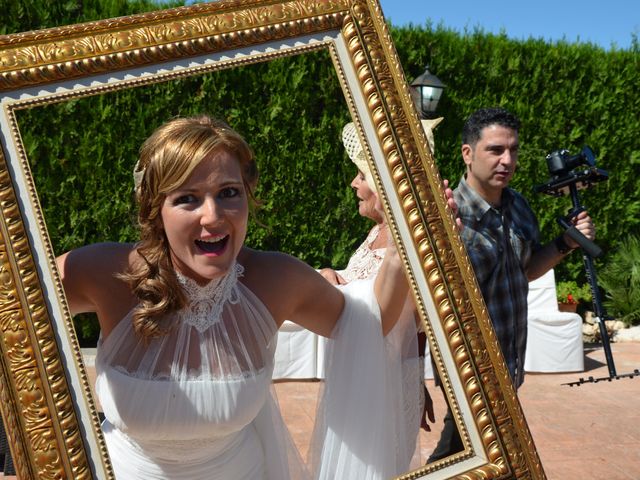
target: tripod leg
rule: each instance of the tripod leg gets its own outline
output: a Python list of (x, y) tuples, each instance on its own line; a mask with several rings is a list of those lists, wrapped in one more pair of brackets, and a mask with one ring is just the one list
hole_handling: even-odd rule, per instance
[[(583, 247), (583, 257), (587, 278), (591, 289), (594, 311), (599, 321), (599, 327), (610, 378), (616, 377), (616, 371), (610, 345), (605, 321), (607, 317), (602, 304), (599, 288), (598, 288), (593, 258), (594, 253), (602, 254), (602, 252), (597, 245), (584, 237), (589, 244), (585, 244), (581, 241), (577, 242)], [(583, 211), (585, 206), (581, 205), (580, 199), (576, 185), (572, 184), (569, 189), (574, 212)], [(564, 219), (557, 220), (566, 228), (574, 227)], [(573, 239), (578, 241), (578, 237)]]
[(599, 328), (610, 377), (614, 377), (617, 375), (610, 344), (605, 322), (607, 318), (606, 314), (602, 305), (600, 293), (597, 284), (595, 269), (592, 257), (585, 253), (583, 256), (585, 266), (588, 280), (591, 288), (594, 310), (599, 323)]

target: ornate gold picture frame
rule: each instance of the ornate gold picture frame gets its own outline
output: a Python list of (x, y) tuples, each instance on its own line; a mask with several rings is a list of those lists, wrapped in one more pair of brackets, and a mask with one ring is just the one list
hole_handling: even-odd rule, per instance
[(385, 21), (377, 0), (229, 0), (121, 18), (0, 37), (0, 284), (0, 405), (19, 478), (113, 478), (90, 387), (58, 274), (15, 111), (199, 74), (324, 49), (330, 52), (350, 112), (368, 154), (394, 236), (401, 252), (436, 363), (464, 443), (465, 451), (402, 476), (407, 479), (466, 478), (544, 478), (544, 473), (453, 218), (445, 200), (442, 183), (427, 143)]

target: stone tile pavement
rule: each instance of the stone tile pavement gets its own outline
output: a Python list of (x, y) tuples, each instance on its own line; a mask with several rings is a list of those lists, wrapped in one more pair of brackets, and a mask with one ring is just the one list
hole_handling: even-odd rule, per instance
[[(595, 378), (608, 377), (608, 372), (604, 352), (600, 345), (585, 345), (585, 372), (569, 374), (529, 374), (519, 392), (519, 397), (530, 429), (548, 479), (567, 480), (579, 479), (640, 480), (640, 377), (628, 378), (569, 387), (562, 384), (591, 376)], [(611, 343), (614, 364), (618, 375), (630, 373), (640, 368), (640, 343)]]
[[(528, 374), (519, 392), (519, 398), (548, 480), (640, 480), (640, 377), (590, 383), (571, 387), (563, 384), (590, 377), (599, 378), (609, 376), (605, 358), (601, 345), (585, 345), (585, 372), (554, 374)], [(278, 399), (295, 441), (304, 454), (308, 446), (309, 430), (313, 423), (318, 382), (285, 382), (277, 384)], [(420, 446), (422, 460), (426, 459), (437, 443), (446, 406), (439, 391), (430, 380), (426, 383), (432, 395), (436, 412), (436, 424), (432, 426), (432, 433), (421, 433)], [(612, 343), (613, 360), (618, 374), (630, 373), (640, 368), (640, 343)]]
[[(519, 397), (541, 461), (549, 480), (640, 480), (640, 377), (590, 383), (571, 387), (562, 384), (591, 376), (597, 378), (609, 376), (604, 354), (600, 345), (585, 345), (585, 371), (578, 373), (554, 374), (528, 374), (519, 392)], [(316, 398), (320, 383), (313, 381), (281, 382), (276, 385), (277, 394), (294, 440), (303, 454), (306, 454), (314, 415)], [(626, 374), (640, 368), (640, 342), (611, 344), (617, 374)], [(433, 398), (437, 420), (430, 433), (422, 433), (420, 441), (421, 458), (426, 459), (436, 444), (441, 427), (440, 423), (446, 407), (432, 381), (426, 381)], [(90, 355), (87, 362), (88, 371), (92, 372)]]

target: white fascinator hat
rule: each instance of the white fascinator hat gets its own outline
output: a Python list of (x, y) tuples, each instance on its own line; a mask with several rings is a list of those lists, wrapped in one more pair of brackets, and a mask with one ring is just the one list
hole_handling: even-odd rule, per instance
[[(377, 190), (363, 149), (354, 122), (349, 122), (343, 127), (342, 136), (343, 145), (350, 159), (364, 175), (368, 185), (372, 191), (376, 192)], [(433, 152), (434, 148), (434, 136), (433, 131), (438, 124), (443, 120), (443, 116), (435, 119), (421, 120), (431, 151)]]

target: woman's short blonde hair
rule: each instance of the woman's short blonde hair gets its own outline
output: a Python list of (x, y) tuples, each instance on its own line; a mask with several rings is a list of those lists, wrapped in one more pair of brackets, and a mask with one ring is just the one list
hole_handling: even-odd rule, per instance
[(160, 126), (141, 146), (139, 159), (134, 170), (135, 195), (138, 206), (138, 220), (140, 231), (140, 240), (136, 249), (141, 259), (123, 277), (129, 284), (140, 301), (133, 314), (134, 331), (144, 336), (158, 336), (166, 332), (159, 325), (164, 316), (183, 307), (185, 299), (176, 277), (170, 255), (169, 247), (160, 216), (161, 209), (166, 196), (181, 186), (189, 177), (202, 160), (214, 151), (225, 150), (233, 154), (240, 164), (244, 185), (252, 209), (256, 204), (254, 193), (258, 179), (258, 171), (253, 152), (243, 137), (224, 122), (205, 115), (175, 118)]

